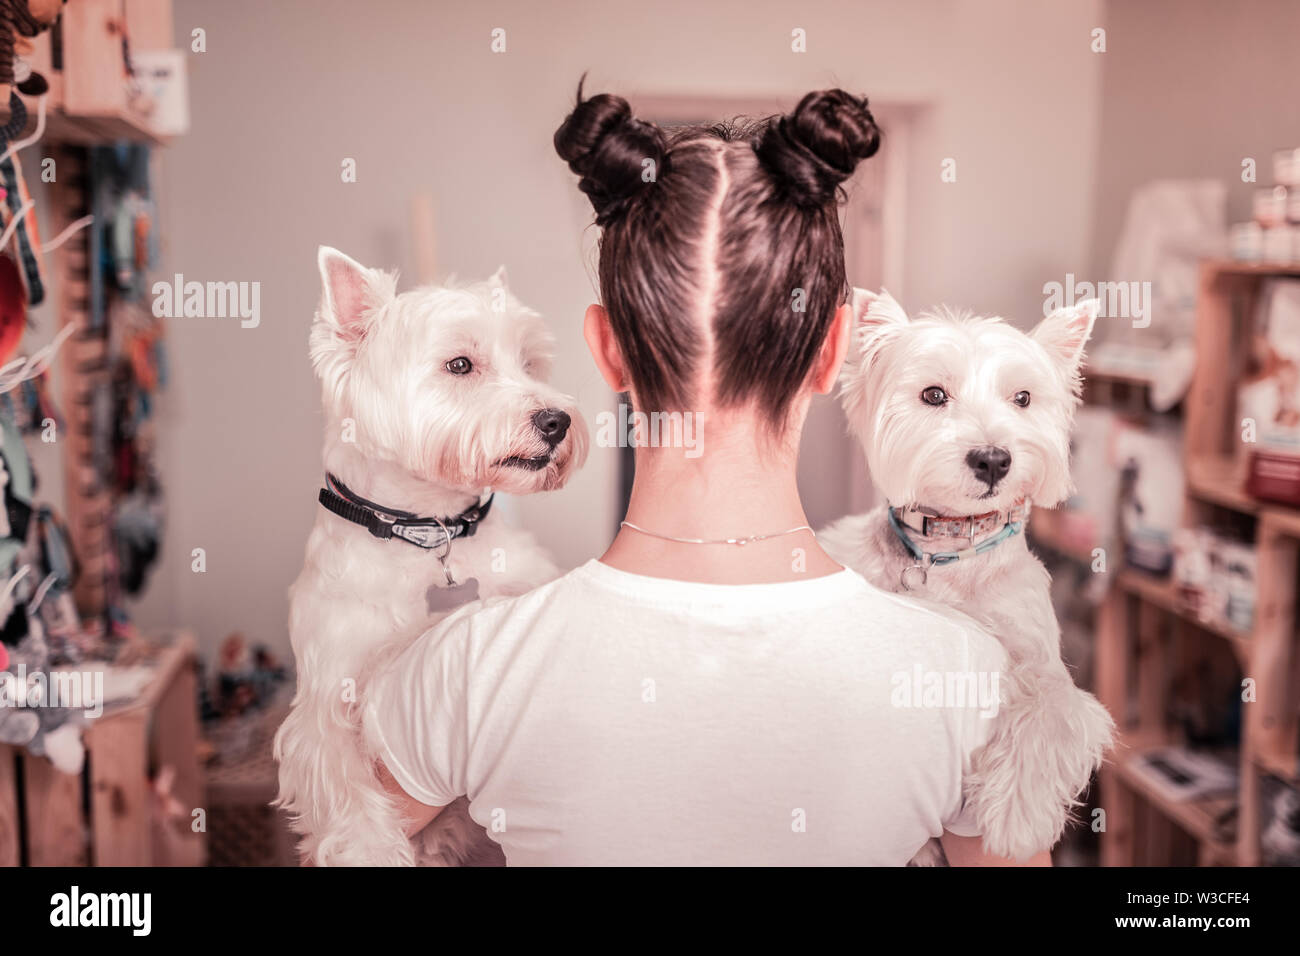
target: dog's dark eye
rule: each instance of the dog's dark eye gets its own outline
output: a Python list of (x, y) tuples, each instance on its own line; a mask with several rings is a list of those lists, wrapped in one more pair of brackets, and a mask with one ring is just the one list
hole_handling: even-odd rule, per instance
[(473, 366), (470, 360), (464, 356), (460, 356), (446, 363), (445, 368), (454, 375), (465, 375), (472, 371)]
[(937, 386), (930, 386), (923, 390), (920, 396), (921, 400), (925, 403), (932, 406), (943, 406), (948, 400), (948, 396), (942, 388)]
[(1031, 397), (1029, 391), (1018, 391), (1013, 397), (1013, 402), (1018, 406), (1023, 408), (1029, 406)]

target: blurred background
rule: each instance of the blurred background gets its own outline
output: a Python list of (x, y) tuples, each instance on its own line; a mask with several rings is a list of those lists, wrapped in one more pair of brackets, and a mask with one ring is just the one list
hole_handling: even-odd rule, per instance
[[(306, 337), (320, 295), (316, 246), (333, 245), (366, 265), (401, 270), (400, 289), (448, 275), (483, 277), (505, 264), (513, 292), (547, 318), (559, 342), (553, 382), (577, 397), (589, 422), (618, 403), (593, 368), (580, 334), (583, 309), (596, 299), (591, 208), (550, 144), (585, 71), (588, 91), (619, 92), (640, 116), (668, 124), (788, 111), (804, 92), (834, 85), (865, 94), (885, 131), (884, 150), (851, 182), (844, 217), (850, 281), (890, 291), (910, 312), (945, 303), (1031, 326), (1052, 307), (1099, 293), (1103, 303), (1075, 445), (1077, 499), (1030, 522), (1031, 544), (1052, 569), (1067, 661), (1123, 724), (1126, 745), (1102, 774), (1055, 858), (1057, 865), (1293, 865), (1300, 861), (1295, 594), (1300, 517), (1300, 120), (1293, 54), (1300, 8), (1288, 0), (1068, 0), (579, 3), (254, 0), (32, 0), (53, 23), (16, 43), (13, 175), (5, 169), (4, 359), (28, 356), (3, 375), (10, 534), (5, 666), (103, 672), (108, 709), (97, 721), (47, 710), (37, 729), (0, 711), (0, 863), (292, 863), (291, 843), (266, 803), (275, 790), (267, 743), (292, 687), (286, 601), (316, 512), (323, 422)], [(623, 513), (626, 451), (599, 447), (564, 491), (504, 502), (568, 568), (602, 552)], [(814, 407), (801, 456), (800, 485), (814, 526), (874, 504), (870, 478), (834, 401)], [(257, 315), (195, 316), (162, 305), (154, 284), (226, 283)]]

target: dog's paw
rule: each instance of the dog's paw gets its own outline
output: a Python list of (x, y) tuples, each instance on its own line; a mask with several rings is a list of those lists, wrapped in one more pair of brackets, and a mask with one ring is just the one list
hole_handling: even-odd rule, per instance
[(1070, 806), (1059, 803), (1051, 796), (1034, 790), (1033, 786), (1017, 777), (1018, 768), (984, 765), (968, 786), (967, 801), (971, 807), (980, 830), (985, 851), (991, 855), (1023, 861), (1044, 850), (1049, 849), (1059, 841), (1070, 815)]
[(990, 742), (976, 755), (973, 772), (967, 783), (967, 800), (973, 805), (987, 852), (1023, 860), (1058, 843), (1081, 792), (1085, 789), (1112, 743), (1114, 727), (1111, 717), (1097, 699), (1066, 680), (1045, 685), (1035, 695), (1015, 695), (999, 716)]

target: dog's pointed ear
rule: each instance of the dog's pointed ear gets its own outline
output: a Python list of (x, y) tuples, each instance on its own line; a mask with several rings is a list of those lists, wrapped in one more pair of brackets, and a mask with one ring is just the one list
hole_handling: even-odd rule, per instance
[(1077, 373), (1082, 362), (1085, 346), (1092, 332), (1100, 310), (1099, 298), (1091, 298), (1071, 306), (1057, 309), (1041, 321), (1030, 333), (1031, 337), (1046, 349), (1050, 356), (1072, 375)]
[(391, 280), (385, 282), (386, 277), (375, 270), (368, 269), (334, 248), (322, 245), (318, 251), (318, 265), (322, 281), (323, 295), (319, 319), (329, 324), (335, 333), (344, 339), (356, 341), (363, 337), (370, 317), (376, 307), (381, 306), (392, 291)]
[(863, 420), (868, 399), (870, 371), (880, 359), (893, 333), (905, 328), (911, 322), (900, 304), (883, 288), (879, 293), (854, 287), (851, 302), (855, 324), (853, 333), (856, 343), (850, 347), (842, 370), (840, 400), (852, 424)]
[(502, 288), (508, 288), (508, 279), (506, 267), (502, 263), (490, 278), (489, 282), (494, 286)]
[(877, 333), (887, 328), (908, 323), (909, 318), (899, 303), (883, 288), (879, 294), (860, 288), (853, 289), (852, 305), (856, 326), (863, 341), (872, 338)]
[(317, 373), (336, 395), (346, 379), (358, 346), (363, 340), (376, 314), (396, 296), (396, 274), (367, 268), (335, 249), (322, 245), (318, 251), (318, 263), (323, 289), (322, 300), (310, 333), (310, 354)]

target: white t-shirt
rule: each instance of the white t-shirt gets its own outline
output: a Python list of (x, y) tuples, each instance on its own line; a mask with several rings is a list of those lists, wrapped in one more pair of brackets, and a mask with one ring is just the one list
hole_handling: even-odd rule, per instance
[(640, 576), (593, 561), (526, 595), (463, 607), (424, 635), (372, 684), (363, 720), (368, 739), (400, 785), (417, 800), (437, 807), (468, 794), (471, 814), (501, 844), (509, 864), (901, 865), (941, 830), (976, 835), (962, 815), (962, 779), (973, 753), (987, 740), (1005, 655), (1001, 645), (967, 618), (881, 591), (850, 570), (801, 581), (759, 585), (714, 585)]

